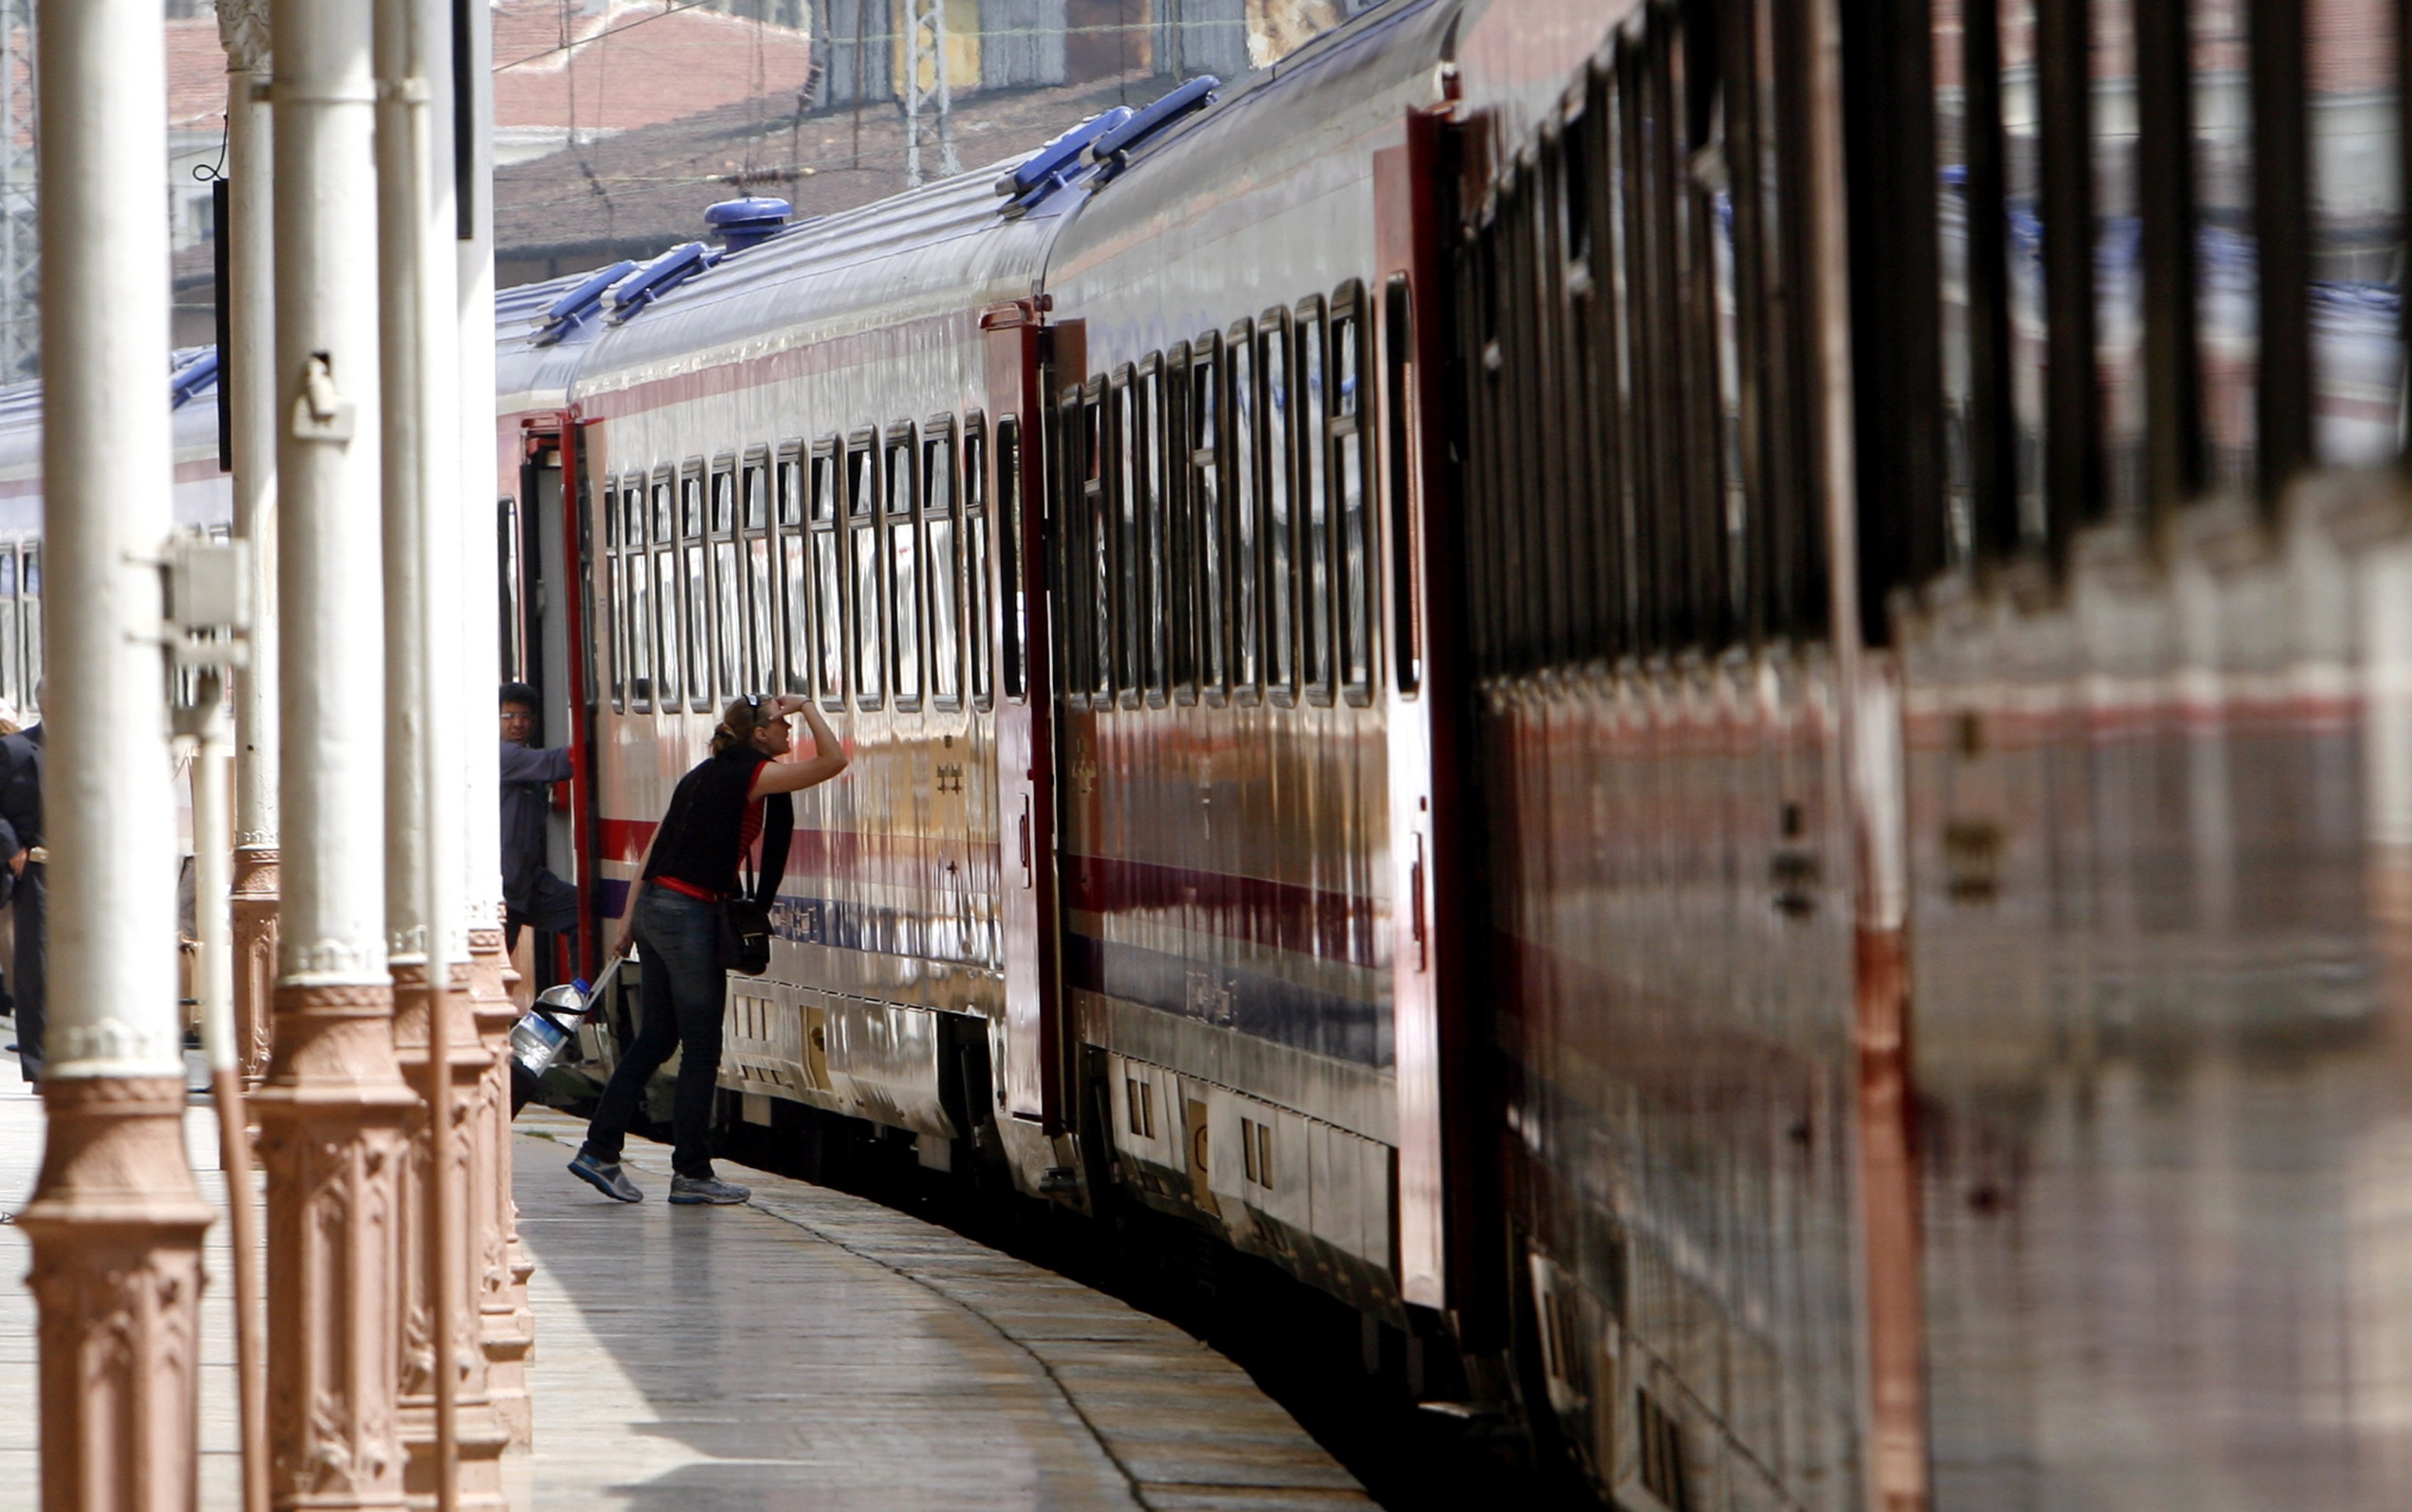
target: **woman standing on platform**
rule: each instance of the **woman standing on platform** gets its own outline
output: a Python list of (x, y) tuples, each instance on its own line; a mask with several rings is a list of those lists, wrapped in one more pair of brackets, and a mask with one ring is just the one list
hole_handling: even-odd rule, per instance
[[(620, 1168), (625, 1137), (649, 1079), (675, 1048), (683, 1052), (673, 1108), (673, 1175), (669, 1200), (675, 1204), (739, 1204), (750, 1198), (749, 1189), (714, 1177), (706, 1140), (721, 1051), (727, 967), (722, 952), (725, 907), (739, 892), (739, 864), (763, 825), (764, 799), (826, 783), (845, 770), (849, 758), (817, 710), (802, 697), (757, 695), (731, 700), (713, 736), (711, 755), (681, 780), (645, 856), (615, 949), (620, 954), (640, 944), (642, 1027), (608, 1082), (581, 1150), (567, 1169), (615, 1200), (634, 1203), (643, 1196)], [(802, 712), (815, 740), (810, 759), (787, 761), (792, 743), (787, 715)]]

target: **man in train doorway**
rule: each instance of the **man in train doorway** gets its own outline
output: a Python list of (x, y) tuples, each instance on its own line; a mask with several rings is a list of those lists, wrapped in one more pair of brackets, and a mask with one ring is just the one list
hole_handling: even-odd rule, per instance
[[(15, 1000), (16, 1049), (25, 1083), (37, 1086), (45, 1064), (47, 854), (42, 827), (42, 786), (45, 729), (38, 722), (27, 729), (0, 738), (0, 857), (5, 857), (8, 876), (5, 897), (13, 906), (15, 939), (9, 972)], [(34, 703), (37, 712), (43, 703), (46, 680), (37, 683)]]
[[(522, 926), (531, 926), (540, 933), (570, 936), (572, 961), (577, 957), (578, 898), (575, 888), (546, 869), (546, 822), (552, 785), (572, 776), (569, 748), (533, 749), (528, 742), (535, 732), (538, 700), (535, 690), (523, 682), (505, 683), (500, 692), (501, 758), (501, 856), (506, 910), (507, 950), (515, 951)], [(546, 973), (552, 962), (540, 947), (537, 973)]]

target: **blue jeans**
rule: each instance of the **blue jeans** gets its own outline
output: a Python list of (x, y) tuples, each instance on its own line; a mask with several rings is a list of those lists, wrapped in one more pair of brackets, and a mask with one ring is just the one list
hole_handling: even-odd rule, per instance
[(707, 1140), (723, 1041), (726, 971), (720, 962), (722, 906), (647, 884), (636, 907), (635, 936), (640, 947), (641, 1029), (618, 1064), (599, 1101), (583, 1149), (597, 1161), (616, 1163), (648, 1082), (675, 1049), (683, 1053), (673, 1106), (673, 1167), (681, 1175), (707, 1180), (713, 1176)]

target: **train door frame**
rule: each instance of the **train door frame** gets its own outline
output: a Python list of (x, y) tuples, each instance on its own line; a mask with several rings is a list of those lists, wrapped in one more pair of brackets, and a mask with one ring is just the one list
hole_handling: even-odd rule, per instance
[(1448, 460), (1446, 383), (1450, 352), (1449, 253), (1460, 129), (1444, 110), (1407, 110), (1403, 144), (1376, 151), (1374, 169), (1378, 272), (1363, 305), (1379, 381), (1378, 441), (1368, 448), (1380, 498), (1384, 631), (1391, 652), (1379, 669), (1388, 739), (1392, 914), (1392, 976), (1398, 1121), (1396, 1192), (1398, 1276), (1403, 1301), (1453, 1316), (1463, 1338), (1490, 1336), (1502, 1240), (1482, 1155), (1489, 1096), (1479, 1034), (1465, 980), (1476, 945), (1463, 927), (1481, 848), (1469, 834), (1462, 727), (1467, 697), (1460, 652), (1465, 620), (1455, 575), (1463, 530)]
[[(564, 711), (565, 727), (545, 731), (573, 753), (569, 813), (579, 930), (577, 954), (568, 963), (569, 975), (593, 977), (600, 963), (593, 870), (597, 827), (596, 795), (592, 778), (596, 732), (593, 702), (597, 685), (589, 583), (596, 549), (591, 527), (593, 501), (598, 496), (587, 464), (602, 462), (605, 448), (586, 433), (596, 427), (565, 411), (523, 418), (518, 519), (527, 536), (522, 544), (521, 562), (535, 568), (534, 583), (550, 590), (541, 520), (536, 515), (537, 473), (546, 469), (545, 456), (553, 453), (559, 477), (559, 590), (532, 602), (523, 582), (521, 602), (527, 632), (527, 662), (546, 712)], [(560, 634), (564, 687), (551, 690), (543, 677), (546, 636)]]
[[(1002, 1099), (1006, 1115), (1052, 1138), (1066, 1130), (1069, 1036), (1064, 1025), (1056, 859), (1057, 771), (1042, 438), (1047, 432), (1048, 374), (1082, 371), (1086, 342), (1081, 322), (1047, 326), (1045, 297), (990, 307), (979, 317), (986, 346), (987, 491), (1000, 549), (990, 553), (993, 612), (984, 616), (993, 689), (993, 743), (1000, 832), (999, 912), (1006, 995)], [(1007, 622), (1018, 618), (1022, 640), (1018, 657), (1007, 656)], [(1020, 578), (1018, 595), (1004, 579), (1009, 569)]]

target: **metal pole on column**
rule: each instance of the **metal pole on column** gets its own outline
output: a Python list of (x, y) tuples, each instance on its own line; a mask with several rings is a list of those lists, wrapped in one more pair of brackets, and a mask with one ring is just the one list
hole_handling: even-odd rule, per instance
[(81, 1512), (94, 1487), (113, 1486), (120, 1506), (190, 1506), (196, 1495), (199, 1241), (213, 1215), (196, 1187), (184, 1145), (183, 1027), (175, 971), (174, 822), (165, 702), (163, 555), (170, 532), (171, 445), (160, 360), (168, 348), (168, 228), (154, 198), (124, 187), (155, 182), (165, 138), (166, 47), (156, 0), (44, 0), (40, 11), (42, 242), (45, 252), (45, 524), (51, 588), (46, 737), (51, 1005), (46, 1075), (47, 1145), (34, 1199), (18, 1218), (33, 1245), (30, 1284), (38, 1303), (42, 1502), (45, 1512)]
[[(238, 663), (240, 648), (232, 634), (247, 627), (242, 569), (224, 565), (241, 550), (238, 545), (186, 541), (171, 555), (170, 597), (180, 648), (194, 665), (180, 683), (174, 720), (179, 736), (196, 742), (192, 774), (197, 927), (200, 947), (199, 993), (227, 1196), (236, 1340), (243, 1512), (269, 1512), (271, 1505), (267, 1446), (265, 1324), (258, 1213), (254, 1184), (254, 1165), (233, 999), (235, 972), (230, 911), (230, 873), (233, 846), (225, 670)], [(195, 589), (202, 577), (235, 590), (204, 609)], [(195, 571), (213, 560), (216, 572)]]
[[(252, 624), (268, 628), (276, 624), (276, 362), (273, 334), (274, 246), (268, 0), (217, 0), (218, 29), (228, 57), (228, 103), (229, 216), (219, 234), (229, 239), (228, 305), (230, 351), (222, 354), (221, 403), (229, 407), (235, 535), (251, 555)], [(265, 1074), (271, 1045), (271, 1008), (277, 952), (278, 840), (276, 640), (272, 633), (254, 637), (247, 662), (233, 682), (236, 758), (233, 926), (236, 955), (235, 1012), (241, 1069), (251, 1086)]]
[(473, 595), (462, 616), (459, 683), (465, 760), (462, 788), (462, 904), (470, 936), (470, 1001), (488, 1064), (476, 1156), (484, 1184), (476, 1214), (478, 1254), (499, 1260), (481, 1277), (480, 1300), (491, 1397), (518, 1450), (531, 1443), (533, 1417), (525, 1379), (535, 1331), (525, 1286), (533, 1269), (517, 1236), (513, 1196), (507, 1035), (518, 1015), (507, 992), (500, 871), (499, 765), (481, 732), (491, 730), (500, 657), (499, 619), (489, 595), (499, 575), (495, 502), (500, 462), (493, 397), (495, 391), (493, 175), (492, 14), (486, 5), (461, 3), (455, 7), (455, 143), (461, 386), (459, 580)]
[(499, 1462), (508, 1439), (490, 1402), (480, 1315), (471, 1304), (478, 1253), (465, 1231), (472, 1174), (466, 1150), (487, 1060), (453, 991), (453, 965), (467, 963), (465, 919), (460, 911), (458, 493), (461, 410), (457, 277), (451, 0), (376, 0), (385, 394), (385, 493), (389, 702), (404, 768), (388, 786), (388, 905), (398, 1001), (396, 1045), (406, 1065), (423, 1067), (426, 1109), (404, 1176), (408, 1321), (403, 1379), (406, 1491), (441, 1508), (504, 1508)]
[(256, 1098), (269, 1175), (272, 1439), (277, 1500), (316, 1509), (401, 1507), (403, 1457), (396, 1431), (399, 1329), (398, 1170), (404, 1123), (415, 1101), (395, 1063), (386, 945), (382, 830), (386, 766), (380, 527), (369, 507), (380, 486), (380, 392), (370, 0), (272, 0), (279, 540), (281, 805), (286, 822), (273, 1047), (267, 1080)]

